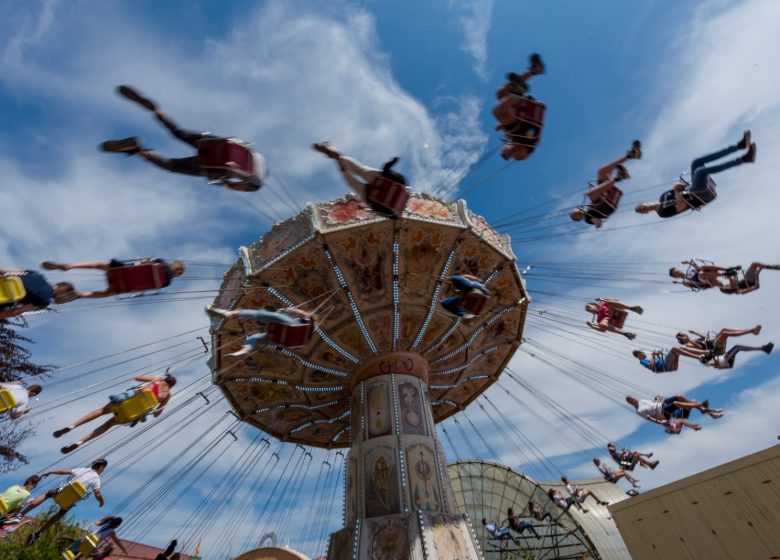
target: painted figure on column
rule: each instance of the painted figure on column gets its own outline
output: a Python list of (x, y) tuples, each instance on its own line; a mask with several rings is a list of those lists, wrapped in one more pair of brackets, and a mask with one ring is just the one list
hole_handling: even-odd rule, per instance
[(426, 435), (422, 417), (420, 403), (419, 399), (420, 395), (419, 390), (413, 383), (405, 382), (398, 386), (401, 414), (403, 425), (403, 431), (405, 434)]

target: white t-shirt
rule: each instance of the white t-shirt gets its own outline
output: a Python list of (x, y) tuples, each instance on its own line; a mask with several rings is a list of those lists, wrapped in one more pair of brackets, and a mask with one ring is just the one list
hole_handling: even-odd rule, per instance
[(29, 402), (29, 397), (27, 389), (23, 386), (19, 384), (9, 383), (2, 383), (0, 386), (3, 390), (8, 390), (11, 394), (16, 402), (16, 406), (10, 411), (13, 413), (19, 413), (27, 409), (27, 406)]
[(98, 473), (91, 468), (76, 468), (72, 470), (72, 476), (68, 479), (67, 484), (68, 484), (74, 481), (78, 481), (89, 491), (100, 490), (100, 478)]
[(638, 399), (638, 405), (636, 409), (637, 414), (647, 419), (652, 418), (659, 420), (663, 420), (663, 415), (662, 408), (663, 402), (661, 401), (645, 399)]

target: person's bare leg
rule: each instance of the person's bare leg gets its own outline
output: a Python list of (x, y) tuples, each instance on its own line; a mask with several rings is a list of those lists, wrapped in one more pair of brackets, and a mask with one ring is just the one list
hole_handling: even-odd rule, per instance
[(19, 514), (20, 518), (24, 516), (29, 512), (38, 507), (47, 499), (46, 494), (42, 494), (34, 499), (28, 503), (28, 505), (23, 508)]
[(591, 202), (595, 202), (599, 200), (605, 193), (614, 187), (615, 181), (611, 179), (607, 179), (603, 181), (599, 178), (599, 183), (595, 186), (589, 189), (586, 194), (588, 198)]
[(635, 207), (635, 213), (646, 214), (658, 210), (662, 207), (660, 202), (649, 201), (647, 202), (643, 202), (639, 204)]
[(607, 306), (612, 310), (618, 309), (621, 310), (629, 310), (639, 314), (643, 314), (643, 308), (640, 306), (631, 306), (616, 300), (606, 300)]
[(111, 428), (119, 424), (117, 418), (113, 417), (107, 421), (83, 438), (77, 442), (81, 445), (104, 434)]
[(88, 261), (73, 263), (58, 263), (47, 261), (42, 264), (42, 267), (48, 270), (61, 270), (84, 269), (95, 269), (105, 271), (110, 270), (110, 263), (105, 261)]
[(675, 419), (676, 423), (682, 426), (686, 426), (694, 430), (694, 431), (698, 431), (702, 429), (700, 425), (694, 423), (687, 420), (688, 419), (678, 418), (680, 419)]
[(721, 329), (714, 339), (715, 346), (724, 348), (727, 344), (727, 339), (730, 337), (735, 337), (750, 334), (756, 335), (760, 334), (761, 329), (761, 325), (757, 325), (751, 329)]
[(607, 502), (602, 500), (590, 489), (585, 489), (583, 492), (583, 497), (582, 501), (584, 502), (588, 497), (592, 497), (596, 502), (602, 505), (606, 505), (609, 503)]
[(625, 155), (607, 164), (599, 169), (597, 173), (597, 181), (600, 183), (606, 181), (610, 178), (612, 171), (619, 165), (625, 163), (628, 159), (628, 155)]
[(109, 405), (107, 405), (102, 408), (94, 410), (78, 420), (68, 428), (73, 429), (87, 423), (92, 421), (104, 415), (111, 414), (112, 412)]
[(616, 476), (618, 480), (623, 477), (631, 483), (634, 488), (638, 488), (641, 487), (638, 480), (625, 471), (619, 470), (621, 471), (617, 471)]
[(671, 353), (688, 357), (699, 360), (698, 359), (707, 354), (707, 351), (695, 349), (683, 346), (676, 346), (671, 349), (670, 352)]
[(50, 517), (36, 532), (39, 534), (43, 534), (56, 524), (59, 520), (63, 518), (67, 512), (64, 510), (60, 509), (57, 513)]

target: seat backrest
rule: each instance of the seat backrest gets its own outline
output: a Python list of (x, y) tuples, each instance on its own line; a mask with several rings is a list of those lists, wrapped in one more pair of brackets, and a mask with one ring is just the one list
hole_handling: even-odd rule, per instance
[(96, 533), (90, 533), (85, 536), (82, 540), (79, 550), (83, 558), (87, 558), (97, 546), (99, 543), (99, 539)]
[(514, 107), (515, 115), (518, 120), (530, 123), (542, 129), (546, 112), (546, 106), (541, 102), (525, 97), (519, 98)]
[(6, 412), (16, 407), (16, 401), (13, 395), (10, 391), (4, 389), (0, 391), (0, 413)]
[(465, 292), (460, 295), (458, 302), (458, 306), (464, 310), (467, 314), (476, 316), (480, 314), (484, 309), (488, 302), (489, 296), (478, 290), (470, 290), (472, 291)]
[(111, 405), (111, 409), (118, 421), (123, 424), (131, 422), (152, 411), (158, 404), (158, 400), (150, 390), (142, 390), (122, 402)]
[(617, 186), (613, 186), (612, 188), (607, 190), (602, 197), (604, 201), (610, 206), (616, 210), (619, 202), (624, 193)]
[(18, 276), (4, 276), (0, 276), (0, 304), (15, 303), (25, 297), (26, 293), (22, 279)]
[(251, 148), (239, 140), (232, 138), (205, 138), (196, 142), (198, 153), (198, 163), (202, 168), (224, 170), (227, 177), (245, 177), (251, 175), (254, 171), (254, 162)]
[(622, 329), (628, 314), (626, 310), (622, 309), (614, 309), (611, 313), (609, 322), (613, 326), (617, 328)]
[(109, 269), (106, 274), (108, 283), (110, 289), (119, 293), (123, 293), (161, 289), (169, 284), (166, 273), (165, 265), (161, 263), (144, 263), (140, 264)]
[(314, 328), (313, 321), (308, 321), (304, 323), (289, 325), (283, 323), (275, 322), (269, 323), (266, 330), (267, 338), (270, 342), (290, 348), (305, 346), (311, 338)]
[(393, 211), (394, 214), (399, 215), (402, 213), (410, 196), (408, 189), (403, 184), (390, 180), (383, 176), (379, 175), (367, 186), (367, 198), (369, 202), (374, 203)]
[(62, 509), (67, 510), (80, 500), (87, 494), (87, 490), (80, 481), (76, 480), (71, 482), (61, 490), (54, 496), (54, 500)]

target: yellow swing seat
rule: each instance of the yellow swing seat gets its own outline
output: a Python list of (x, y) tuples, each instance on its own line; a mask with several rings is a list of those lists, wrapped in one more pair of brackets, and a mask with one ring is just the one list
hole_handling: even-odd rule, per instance
[(80, 481), (73, 481), (54, 496), (54, 500), (63, 510), (67, 510), (71, 508), (87, 494), (87, 490)]
[(9, 506), (7, 502), (1, 498), (0, 499), (0, 514), (4, 515), (10, 510)]
[(75, 555), (70, 549), (63, 551), (61, 557), (64, 560), (74, 560), (75, 556)]
[(112, 405), (111, 409), (115, 416), (121, 424), (129, 423), (152, 411), (158, 405), (158, 401), (154, 394), (148, 390), (142, 390), (131, 397), (119, 403)]
[(90, 533), (85, 536), (82, 540), (79, 550), (83, 558), (88, 558), (89, 556), (98, 545), (99, 543), (99, 539), (96, 533)]
[(0, 390), (0, 414), (8, 411), (16, 407), (16, 401), (11, 392), (5, 389)]
[(0, 276), (0, 305), (7, 304), (14, 304), (16, 303), (25, 297), (26, 293), (22, 280), (19, 276)]

